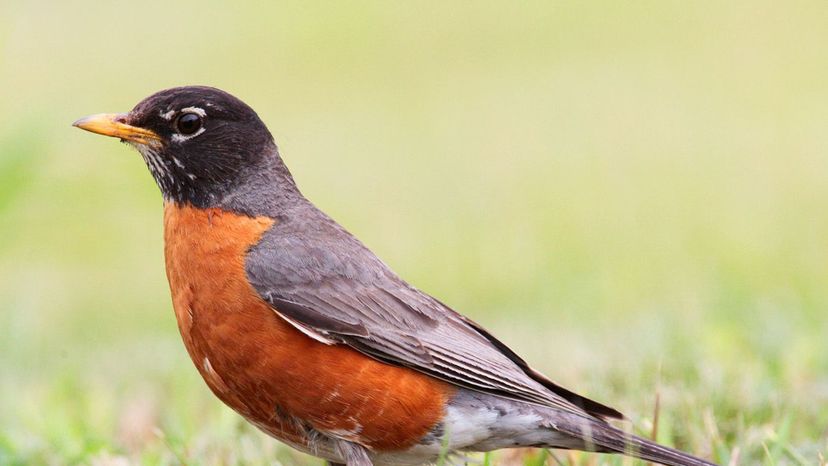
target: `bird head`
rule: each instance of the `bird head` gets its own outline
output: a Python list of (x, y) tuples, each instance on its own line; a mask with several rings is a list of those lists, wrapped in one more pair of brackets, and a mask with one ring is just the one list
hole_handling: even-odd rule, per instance
[(280, 159), (272, 135), (253, 109), (237, 98), (216, 88), (200, 86), (187, 86), (160, 91), (142, 100), (128, 113), (95, 114), (78, 120), (72, 125), (91, 132), (118, 138), (137, 149), (140, 153), (166, 200), (206, 207), (217, 204), (242, 184), (252, 179), (265, 177), (274, 170), (286, 175), (288, 184), (293, 184)]

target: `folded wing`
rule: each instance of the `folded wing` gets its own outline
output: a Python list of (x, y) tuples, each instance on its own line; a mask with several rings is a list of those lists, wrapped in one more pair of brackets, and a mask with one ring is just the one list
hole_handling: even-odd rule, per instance
[(256, 290), (279, 315), (308, 335), (327, 344), (346, 344), (367, 355), (391, 364), (405, 366), (462, 387), (599, 418), (621, 418), (621, 413), (562, 388), (529, 367), (523, 359), (477, 324), (455, 312), (432, 297), (408, 285), (351, 235), (333, 223), (327, 232), (315, 232), (298, 237), (278, 230), (291, 227), (280, 225), (270, 231), (248, 254), (246, 264), (248, 277)]

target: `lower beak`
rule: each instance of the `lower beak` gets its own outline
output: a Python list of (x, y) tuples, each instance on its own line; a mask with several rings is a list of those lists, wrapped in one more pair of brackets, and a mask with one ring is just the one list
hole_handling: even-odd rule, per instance
[(73, 123), (73, 126), (98, 134), (114, 137), (144, 145), (152, 145), (160, 143), (161, 139), (159, 135), (152, 131), (124, 123), (126, 116), (125, 114), (96, 114), (78, 120)]

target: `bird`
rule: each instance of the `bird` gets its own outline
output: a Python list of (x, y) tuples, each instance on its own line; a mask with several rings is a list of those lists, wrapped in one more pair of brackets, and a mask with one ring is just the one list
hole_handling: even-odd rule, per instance
[(361, 242), (301, 194), (267, 127), (251, 107), (227, 92), (209, 86), (186, 86), (162, 90), (143, 99), (128, 113), (94, 114), (72, 123), (77, 128), (119, 139), (138, 150), (163, 196), (164, 252), (166, 271), (178, 328), (189, 356), (212, 393), (260, 430), (299, 450), (326, 460), (332, 466), (387, 466), (432, 464), (447, 456), (520, 447), (540, 447), (623, 454), (670, 466), (708, 466), (714, 463), (636, 436), (613, 425), (611, 421), (625, 418), (619, 411), (563, 388), (539, 372), (485, 328), (402, 279)]

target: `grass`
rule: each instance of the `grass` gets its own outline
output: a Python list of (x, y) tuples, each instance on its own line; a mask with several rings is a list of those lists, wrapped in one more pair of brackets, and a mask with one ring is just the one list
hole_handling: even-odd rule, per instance
[[(163, 271), (159, 196), (139, 158), (121, 145), (70, 129), (72, 120), (93, 112), (126, 110), (150, 92), (173, 85), (203, 82), (230, 90), (254, 106), (271, 128), (304, 192), (361, 238), (408, 280), (487, 326), (540, 369), (568, 387), (616, 407), (629, 416), (636, 432), (731, 465), (823, 465), (828, 454), (828, 202), (828, 63), (824, 59), (828, 10), (821, 2), (692, 3), (656, 2), (526, 3), (522, 5), (364, 2), (317, 5), (291, 1), (245, 9), (217, 3), (53, 4), (12, 0), (0, 4), (0, 205), (0, 464), (178, 465), (320, 464), (261, 435), (213, 398), (190, 363), (177, 334)], [(636, 465), (618, 457), (560, 452), (522, 451), (479, 457), (489, 465)]]

